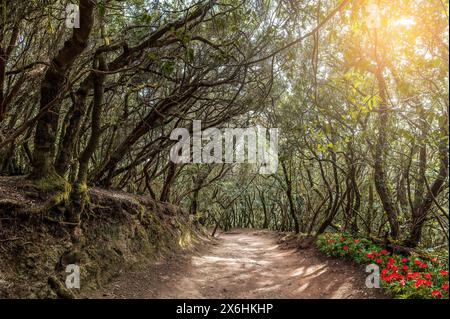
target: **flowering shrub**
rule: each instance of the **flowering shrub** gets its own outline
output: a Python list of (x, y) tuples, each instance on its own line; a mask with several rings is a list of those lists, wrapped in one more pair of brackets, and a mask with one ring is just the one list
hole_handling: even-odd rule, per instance
[(326, 233), (319, 236), (316, 243), (317, 247), (328, 255), (331, 256), (348, 258), (360, 264), (377, 264), (380, 268), (380, 272), (381, 286), (396, 297), (401, 298), (449, 298), (449, 287), (448, 256), (430, 256), (426, 257), (417, 255), (413, 255), (406, 257), (395, 254), (391, 254), (369, 240), (365, 239), (355, 239), (346, 234), (330, 233)]

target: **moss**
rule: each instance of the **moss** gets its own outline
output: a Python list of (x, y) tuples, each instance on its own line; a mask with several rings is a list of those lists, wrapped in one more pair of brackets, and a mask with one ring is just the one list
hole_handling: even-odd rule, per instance
[(86, 204), (90, 204), (90, 199), (88, 194), (87, 187), (86, 183), (75, 183), (72, 189), (68, 188), (67, 191), (69, 192), (60, 193), (56, 196), (59, 196), (59, 203), (64, 203), (66, 210), (66, 221), (75, 225), (79, 225), (81, 221), (81, 214), (84, 212)]
[[(192, 223), (185, 214), (173, 214), (173, 207), (164, 206), (145, 198), (137, 201), (109, 196), (99, 198), (100, 195), (91, 197), (93, 214), (81, 221), (84, 239), (82, 243), (74, 244), (71, 234), (58, 223), (29, 223), (26, 227), (35, 230), (24, 232), (23, 228), (2, 228), (15, 232), (1, 235), (6, 238), (18, 237), (23, 238), (23, 242), (30, 242), (34, 245), (23, 245), (22, 239), (7, 243), (5, 255), (10, 258), (0, 258), (0, 268), (17, 283), (18, 287), (30, 287), (30, 282), (34, 283), (29, 295), (35, 298), (71, 298), (104, 284), (121, 271), (128, 269), (137, 269), (158, 256), (169, 254), (191, 247), (198, 239)], [(27, 184), (28, 189), (36, 191), (39, 186), (48, 199), (55, 197), (61, 202), (67, 199), (67, 194), (89, 194), (86, 184), (74, 184), (70, 192), (70, 186), (66, 188), (67, 183), (55, 183), (43, 179), (35, 182), (38, 186)], [(81, 273), (81, 290), (66, 290), (64, 286), (65, 266), (69, 263), (79, 264)], [(65, 213), (69, 214), (73, 199), (69, 198)], [(19, 246), (27, 251), (16, 258)], [(18, 290), (17, 294), (22, 296), (26, 293)], [(74, 212), (80, 211), (74, 208)]]
[(55, 173), (48, 176), (38, 179), (32, 181), (33, 185), (40, 191), (48, 193), (52, 193), (52, 201), (54, 205), (59, 205), (68, 202), (72, 188), (70, 184), (62, 177)]
[(85, 197), (86, 194), (87, 196), (87, 187), (85, 183), (76, 183), (73, 185), (73, 189), (71, 191), (73, 195), (71, 196), (75, 196), (77, 199)]
[(88, 189), (87, 184), (85, 183), (76, 183), (74, 187), (74, 191), (76, 191), (78, 193), (86, 193)]
[(55, 205), (59, 205), (65, 203), (69, 200), (70, 194), (70, 190), (68, 193), (66, 192), (57, 193), (57, 194), (53, 196), (52, 200)]
[(59, 175), (55, 173), (48, 176), (33, 180), (33, 182), (34, 186), (40, 190), (48, 192), (64, 192), (68, 190), (68, 188), (70, 193), (70, 185), (64, 178)]
[(58, 297), (65, 299), (74, 299), (75, 295), (62, 284), (56, 277), (52, 276), (51, 275), (48, 279), (48, 283), (50, 287), (51, 287)]
[(190, 232), (185, 232), (183, 233), (182, 233), (179, 239), (179, 241), (178, 243), (181, 248), (185, 248), (191, 246), (192, 242), (192, 238)]
[(139, 219), (141, 221), (143, 221), (146, 213), (146, 210), (144, 206), (140, 204), (139, 205), (140, 210)]
[(72, 193), (72, 200), (74, 200), (78, 201), (78, 205), (82, 205), (87, 204), (91, 201), (88, 195), (88, 188), (86, 183), (76, 183), (73, 188)]

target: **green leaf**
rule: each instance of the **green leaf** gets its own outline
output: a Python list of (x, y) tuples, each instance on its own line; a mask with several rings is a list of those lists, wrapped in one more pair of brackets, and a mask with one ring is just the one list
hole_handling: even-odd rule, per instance
[(100, 1), (99, 1), (98, 5), (99, 15), (102, 17), (104, 17), (106, 12), (106, 8), (103, 0), (102, 0)]

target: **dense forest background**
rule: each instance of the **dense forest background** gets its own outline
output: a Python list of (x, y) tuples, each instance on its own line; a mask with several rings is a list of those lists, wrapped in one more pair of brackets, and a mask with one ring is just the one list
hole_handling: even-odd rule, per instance
[[(316, 234), (332, 229), (368, 237), (386, 238), (402, 247), (448, 248), (449, 217), (448, 206), (448, 56), (448, 0), (376, 0), (312, 0), (308, 1), (234, 0), (207, 1), (79, 0), (80, 28), (67, 28), (66, 7), (71, 1), (35, 0), (1, 0), (0, 8), (0, 175), (22, 175), (43, 189), (62, 193), (66, 209), (64, 220), (71, 225), (80, 224), (86, 210), (88, 186), (123, 190), (181, 206), (210, 226), (223, 228), (248, 227)], [(168, 137), (174, 128), (192, 129), (192, 120), (201, 120), (204, 128), (247, 127), (256, 125), (279, 128), (279, 166), (276, 174), (260, 175), (257, 166), (250, 164), (176, 164), (168, 160), (170, 148), (175, 142)]]

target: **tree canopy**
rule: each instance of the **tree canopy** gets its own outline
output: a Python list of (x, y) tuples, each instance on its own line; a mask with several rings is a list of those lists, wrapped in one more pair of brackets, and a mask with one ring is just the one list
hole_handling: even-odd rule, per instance
[[(79, 27), (67, 27), (67, 0), (3, 0), (0, 6), (0, 175), (23, 175), (43, 187), (58, 190), (70, 188), (67, 220), (76, 224), (82, 220), (87, 186), (121, 189), (184, 207), (208, 225), (227, 229), (235, 227), (259, 227), (318, 235), (330, 228), (371, 237), (386, 238), (402, 246), (448, 247), (448, 65), (448, 0), (397, 0), (322, 0), (314, 1), (264, 0), (153, 1), (147, 0), (79, 0)], [(252, 163), (175, 163), (167, 159), (175, 141), (169, 137), (174, 128), (187, 128), (191, 133), (193, 120), (202, 120), (202, 128), (233, 128), (257, 126), (279, 129), (278, 148), (279, 168), (274, 174), (262, 175)]]

